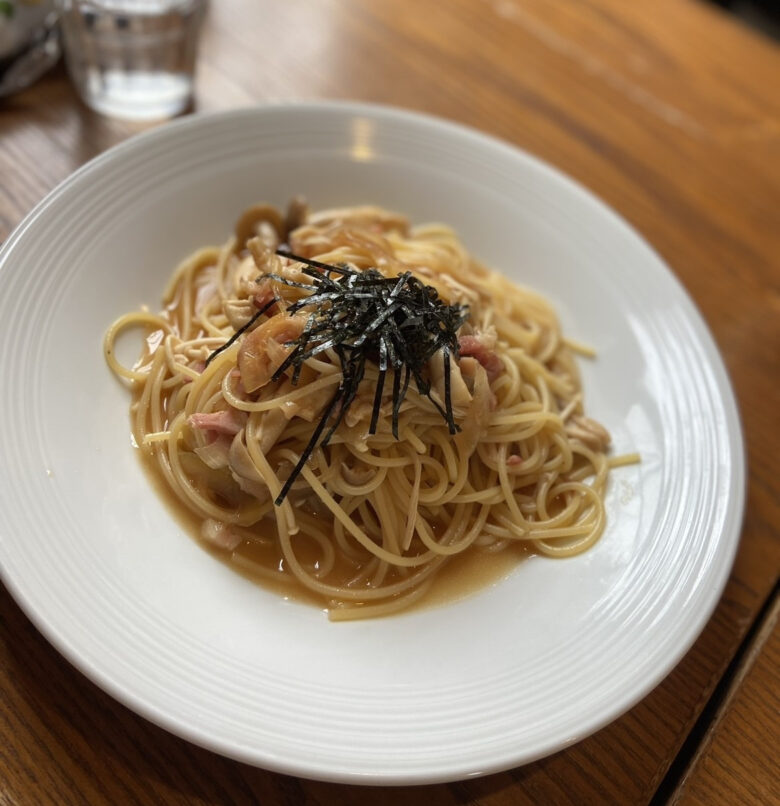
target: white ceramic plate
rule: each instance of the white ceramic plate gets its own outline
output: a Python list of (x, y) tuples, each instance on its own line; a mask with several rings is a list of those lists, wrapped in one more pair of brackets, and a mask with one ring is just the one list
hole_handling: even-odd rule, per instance
[[(743, 503), (744, 461), (737, 410), (721, 360), (696, 309), (662, 261), (625, 223), (587, 192), (529, 155), (472, 131), (433, 119), (389, 109), (344, 103), (265, 107), (185, 120), (129, 141), (92, 161), (51, 193), (23, 222), (0, 251), (0, 445), (0, 560), (4, 582), (36, 625), (67, 658), (105, 690), (150, 720), (202, 746), (261, 767), (314, 778), (365, 783), (421, 783), (479, 775), (528, 762), (577, 741), (612, 720), (638, 701), (670, 671), (702, 630), (724, 586), (737, 545)], [(261, 199), (282, 204), (294, 193), (304, 193), (315, 207), (374, 202), (406, 212), (415, 221), (441, 220), (453, 225), (478, 257), (548, 296), (558, 307), (567, 334), (597, 347), (599, 360), (583, 364), (587, 409), (613, 433), (616, 452), (640, 451), (642, 464), (615, 471), (608, 496), (609, 528), (595, 549), (571, 560), (531, 558), (500, 583), (451, 605), (369, 622), (330, 624), (319, 609), (283, 600), (228, 569), (186, 535), (147, 483), (128, 441), (128, 395), (104, 366), (101, 349), (103, 331), (116, 316), (145, 302), (154, 308), (173, 265), (199, 245), (222, 242), (242, 208)]]

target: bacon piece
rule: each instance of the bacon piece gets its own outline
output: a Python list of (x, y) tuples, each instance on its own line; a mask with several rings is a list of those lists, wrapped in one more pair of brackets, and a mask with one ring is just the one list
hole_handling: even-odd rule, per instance
[(190, 416), (188, 422), (191, 427), (216, 434), (236, 435), (246, 424), (247, 414), (232, 408), (210, 413), (196, 413)]
[(494, 350), (496, 339), (495, 333), (478, 333), (471, 335), (464, 335), (459, 338), (459, 350), (461, 356), (473, 356), (485, 368), (489, 382), (493, 382), (503, 372), (503, 363)]

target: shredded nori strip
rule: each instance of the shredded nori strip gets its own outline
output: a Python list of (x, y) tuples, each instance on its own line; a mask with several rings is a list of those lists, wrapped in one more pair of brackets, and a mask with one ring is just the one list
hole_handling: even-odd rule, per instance
[[(392, 433), (397, 440), (399, 413), (412, 377), (420, 394), (431, 400), (446, 422), (451, 435), (460, 431), (453, 417), (451, 397), (450, 356), (459, 357), (457, 331), (469, 316), (468, 306), (445, 304), (434, 287), (425, 284), (408, 271), (396, 277), (386, 277), (373, 267), (360, 272), (344, 264), (332, 265), (295, 255), (283, 247), (275, 253), (305, 265), (301, 270), (312, 283), (298, 283), (275, 274), (263, 275), (257, 282), (269, 280), (311, 292), (286, 308), (290, 315), (302, 310), (310, 312), (302, 334), (291, 344), (293, 349), (271, 378), (277, 381), (288, 368), (293, 367), (292, 384), (297, 384), (302, 366), (307, 359), (331, 348), (339, 355), (343, 379), (328, 404), (307, 445), (275, 501), (280, 506), (316, 446), (327, 444), (356, 396), (368, 361), (378, 365), (379, 372), (368, 434), (376, 434), (386, 374), (393, 370), (392, 409)], [(438, 351), (442, 354), (444, 379), (444, 407), (431, 397), (431, 384), (424, 374), (426, 364)], [(225, 345), (210, 356), (209, 360), (232, 344), (275, 300), (265, 306)]]

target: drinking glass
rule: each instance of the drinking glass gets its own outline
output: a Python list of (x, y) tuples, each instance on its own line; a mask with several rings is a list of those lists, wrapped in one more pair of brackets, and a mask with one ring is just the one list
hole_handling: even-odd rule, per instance
[(148, 120), (175, 116), (186, 109), (191, 102), (198, 40), (207, 0), (57, 0), (60, 11), (66, 61), (73, 83), (86, 104), (98, 112), (115, 117), (134, 120)]

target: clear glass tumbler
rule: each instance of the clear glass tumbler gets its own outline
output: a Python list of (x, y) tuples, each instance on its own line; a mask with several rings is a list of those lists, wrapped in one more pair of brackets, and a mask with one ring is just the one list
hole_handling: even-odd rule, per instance
[(172, 117), (185, 110), (191, 101), (199, 35), (207, 0), (57, 0), (60, 10), (66, 60), (72, 80), (86, 104), (103, 115), (133, 120), (148, 120)]

